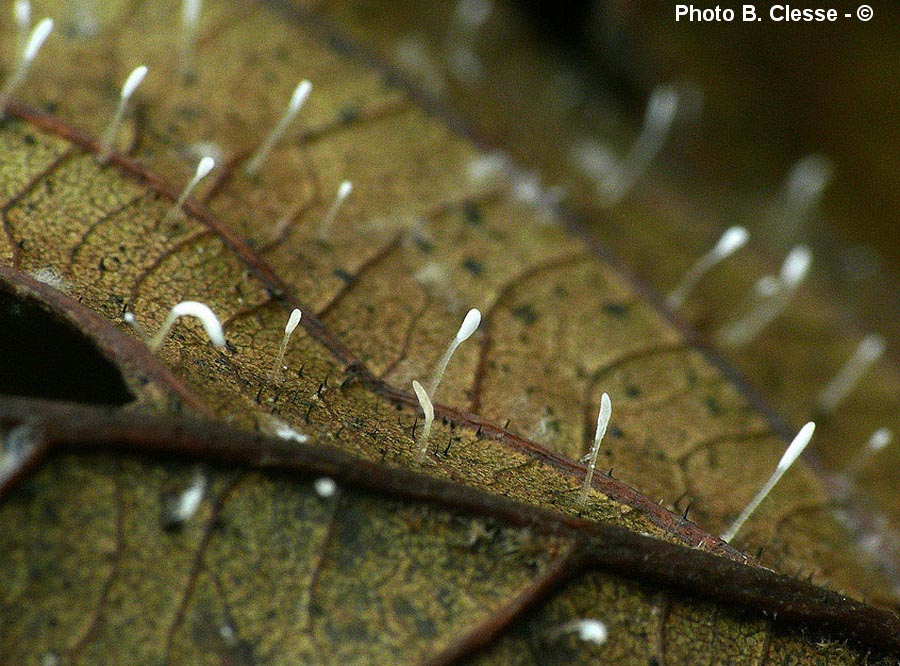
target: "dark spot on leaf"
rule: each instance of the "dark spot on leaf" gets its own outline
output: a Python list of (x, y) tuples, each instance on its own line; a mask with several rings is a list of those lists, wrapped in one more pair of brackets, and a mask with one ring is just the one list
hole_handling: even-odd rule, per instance
[(469, 225), (478, 226), (483, 224), (483, 217), (477, 204), (471, 201), (464, 202), (462, 207), (465, 220)]
[(514, 316), (521, 321), (527, 326), (534, 324), (537, 319), (537, 314), (530, 304), (523, 304), (515, 307), (512, 311), (513, 316)]
[(351, 124), (358, 121), (361, 116), (361, 111), (358, 105), (350, 105), (342, 108), (338, 114), (340, 121), (345, 124)]
[(715, 416), (719, 416), (724, 412), (721, 406), (718, 402), (715, 397), (711, 396), (707, 396), (704, 401), (704, 403), (711, 415)]
[(34, 136), (31, 134), (26, 134), (23, 139), (25, 144), (29, 146), (32, 146), (36, 144), (36, 140)]
[(617, 439), (623, 437), (624, 433), (618, 426), (612, 425), (609, 429), (610, 434)]
[(615, 303), (607, 303), (602, 306), (602, 311), (606, 314), (620, 319), (626, 317), (628, 308), (626, 305)]
[(632, 385), (628, 385), (625, 391), (627, 396), (633, 398), (638, 398), (641, 394), (641, 390), (636, 386)]
[(192, 121), (197, 119), (203, 115), (203, 110), (194, 105), (181, 105), (175, 109), (176, 116), (186, 121)]
[(415, 622), (417, 633), (424, 638), (434, 638), (437, 634), (437, 630), (435, 622), (429, 618), (417, 618)]
[(433, 250), (433, 244), (427, 239), (420, 235), (416, 234), (413, 237), (413, 241), (419, 250), (426, 254), (430, 254)]
[(480, 277), (484, 272), (484, 265), (476, 260), (472, 258), (466, 258), (462, 264), (465, 269), (471, 273), (474, 277)]

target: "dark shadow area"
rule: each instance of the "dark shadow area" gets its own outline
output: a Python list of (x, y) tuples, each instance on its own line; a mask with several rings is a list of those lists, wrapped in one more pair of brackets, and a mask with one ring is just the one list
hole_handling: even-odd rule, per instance
[(87, 338), (35, 302), (19, 300), (6, 291), (0, 290), (0, 394), (23, 396), (90, 404), (120, 405), (133, 401), (134, 397), (127, 388), (119, 371)]

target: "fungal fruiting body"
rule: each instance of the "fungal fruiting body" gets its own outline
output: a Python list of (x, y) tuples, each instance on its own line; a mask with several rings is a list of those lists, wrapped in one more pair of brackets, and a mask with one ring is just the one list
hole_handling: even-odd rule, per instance
[(873, 456), (888, 446), (893, 440), (893, 433), (888, 427), (881, 427), (873, 432), (866, 444), (857, 454), (847, 466), (844, 476), (847, 480), (853, 481), (861, 469), (863, 469)]
[(323, 239), (327, 238), (330, 228), (336, 217), (343, 203), (352, 192), (353, 186), (349, 180), (345, 180), (339, 185), (335, 199), (319, 227), (318, 235), (319, 239)]
[(607, 206), (613, 206), (626, 195), (648, 168), (663, 146), (676, 115), (679, 104), (679, 95), (674, 87), (666, 85), (655, 87), (647, 104), (642, 130), (625, 156), (616, 164), (609, 164), (605, 176), (598, 179), (598, 191), (604, 199)]
[(592, 643), (596, 645), (603, 645), (608, 639), (608, 630), (606, 626), (602, 621), (595, 619), (579, 619), (566, 622), (560, 625), (549, 632), (549, 638), (556, 638), (568, 634), (575, 634), (582, 641)]
[(314, 481), (314, 489), (318, 496), (323, 499), (328, 499), (334, 496), (337, 491), (337, 484), (331, 477), (320, 477)]
[(671, 291), (666, 300), (667, 306), (674, 310), (680, 308), (687, 296), (697, 283), (709, 270), (744, 246), (749, 241), (749, 234), (745, 228), (740, 226), (735, 226), (726, 230), (713, 248), (699, 258), (686, 273), (679, 284)]
[(588, 467), (579, 496), (579, 502), (585, 504), (590, 489), (600, 445), (607, 429), (611, 414), (611, 401), (607, 393), (604, 392), (601, 397), (600, 410), (599, 408), (596, 430), (589, 460)]
[(215, 166), (215, 160), (208, 156), (201, 159), (197, 167), (195, 174), (183, 190), (175, 204), (167, 212), (166, 219), (172, 219), (176, 218), (182, 214), (182, 207), (187, 199), (202, 179), (206, 177), (212, 170)]
[(98, 154), (98, 160), (101, 164), (107, 162), (112, 152), (115, 139), (124, 116), (127, 105), (129, 100), (146, 75), (148, 70), (147, 66), (139, 66), (130, 73), (122, 87), (118, 104), (112, 120), (104, 134), (100, 144), (100, 150)]
[(26, 49), (31, 23), (31, 6), (29, 0), (16, 0), (13, 9), (13, 15), (16, 26), (17, 42), (17, 47), (16, 51), (18, 59), (22, 57)]
[(420, 465), (424, 461), (427, 454), (428, 442), (434, 417), (433, 403), (425, 390), (418, 381), (412, 380), (412, 386), (424, 414), (424, 425), (418, 436), (417, 440), (418, 450), (417, 461)]
[(851, 357), (841, 369), (819, 394), (816, 403), (817, 408), (825, 413), (831, 412), (839, 406), (867, 370), (883, 355), (885, 348), (885, 343), (883, 338), (875, 333), (867, 336), (861, 341)]
[(456, 335), (449, 345), (437, 366), (429, 386), (429, 395), (433, 398), (451, 358), (460, 344), (469, 338), (477, 329), (481, 321), (481, 312), (477, 309), (473, 308), (468, 311)]
[(286, 441), (290, 441), (300, 443), (305, 443), (309, 440), (306, 435), (299, 432), (287, 423), (276, 416), (269, 414), (264, 422), (264, 429), (277, 437)]
[(431, 427), (434, 419), (433, 398), (449, 362), (458, 346), (474, 334), (481, 322), (481, 312), (474, 308), (468, 311), (456, 335), (449, 345), (439, 361), (430, 384), (430, 388), (427, 392), (418, 381), (413, 380), (412, 385), (425, 416), (425, 424), (417, 440), (419, 451), (416, 462), (422, 463), (426, 456)]
[(24, 462), (37, 446), (38, 437), (31, 425), (24, 424), (15, 427), (8, 431), (0, 441), (0, 484), (4, 483), (11, 477), (19, 472)]
[(0, 93), (0, 120), (5, 116), (5, 110), (12, 95), (24, 80), (30, 65), (53, 28), (53, 19), (45, 18), (36, 25), (30, 35), (11, 75)]
[(196, 469), (192, 483), (182, 492), (164, 498), (162, 522), (164, 527), (168, 529), (178, 528), (188, 521), (197, 511), (205, 493), (206, 487), (206, 477), (202, 470)]
[(796, 290), (808, 274), (812, 259), (811, 251), (806, 246), (796, 246), (788, 255), (782, 265), (778, 278), (765, 277), (758, 282), (754, 290), (753, 304), (748, 311), (731, 323), (724, 326), (717, 336), (718, 341), (725, 346), (736, 347), (748, 344), (767, 326), (785, 310)]
[(202, 0), (183, 0), (181, 15), (181, 75), (183, 80), (190, 81), (195, 75), (195, 63), (196, 37), (200, 14), (202, 7)]
[(284, 333), (276, 358), (275, 363), (268, 378), (268, 383), (272, 383), (281, 369), (286, 351), (287, 346), (294, 331), (297, 327), (301, 319), (302, 314), (300, 310), (296, 308), (293, 309), (285, 326)]
[(244, 170), (247, 175), (255, 176), (278, 141), (286, 131), (290, 123), (302, 108), (311, 93), (312, 85), (308, 80), (303, 80), (296, 87), (286, 110), (275, 126), (260, 145), (247, 163)]
[(218, 319), (209, 307), (203, 303), (195, 301), (185, 301), (175, 305), (169, 312), (158, 331), (147, 343), (151, 350), (155, 352), (160, 349), (166, 337), (175, 321), (182, 316), (191, 316), (197, 318), (201, 323), (214, 346), (218, 348), (224, 348), (226, 343), (222, 327)]
[(811, 440), (816, 424), (808, 421), (799, 431), (780, 460), (775, 471), (761, 489), (751, 500), (731, 526), (722, 534), (721, 539), (726, 542), (730, 542), (735, 535), (789, 468), (802, 453)]
[(813, 154), (799, 159), (791, 168), (785, 178), (780, 191), (771, 208), (769, 219), (770, 223), (768, 231), (770, 239), (775, 241), (790, 242), (797, 236), (805, 222), (811, 218), (822, 199), (823, 194), (831, 179), (833, 171), (833, 165), (829, 159), (821, 155)]

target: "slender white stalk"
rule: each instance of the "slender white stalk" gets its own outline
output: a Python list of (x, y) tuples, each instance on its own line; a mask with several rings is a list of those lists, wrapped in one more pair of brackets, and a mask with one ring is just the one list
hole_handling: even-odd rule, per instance
[(679, 104), (679, 95), (673, 86), (659, 86), (653, 90), (646, 109), (643, 128), (628, 152), (605, 181), (601, 181), (601, 190), (605, 196), (607, 205), (614, 205), (630, 190), (647, 169), (664, 144), (677, 112)]
[(443, 376), (449, 361), (460, 344), (469, 338), (477, 329), (481, 321), (481, 312), (477, 309), (473, 308), (468, 311), (455, 337), (451, 342), (439, 362), (437, 366), (429, 386), (429, 395), (433, 398)]
[(199, 19), (202, 8), (202, 0), (183, 0), (181, 16), (181, 71), (182, 79), (188, 81), (194, 78), (196, 74), (195, 64), (196, 58), (196, 36), (198, 31)]
[(286, 131), (289, 125), (305, 104), (312, 90), (312, 84), (307, 80), (303, 80), (296, 87), (286, 110), (275, 126), (248, 161), (245, 167), (245, 172), (251, 176), (255, 176), (276, 144)]
[(318, 236), (321, 239), (326, 239), (330, 231), (331, 226), (344, 202), (352, 192), (353, 188), (351, 181), (345, 180), (340, 185), (337, 191), (335, 199), (319, 227)]
[[(763, 278), (755, 289), (754, 305), (744, 314), (722, 328), (717, 337), (720, 344), (731, 347), (738, 347), (748, 344), (786, 309), (796, 290), (808, 273), (811, 265), (812, 255), (806, 246), (797, 246), (789, 253), (782, 266), (776, 289), (770, 278)], [(768, 295), (764, 295), (760, 285), (764, 279), (766, 283), (764, 289)]]
[(183, 190), (175, 204), (167, 212), (166, 219), (171, 219), (176, 218), (182, 214), (182, 207), (187, 199), (202, 179), (206, 177), (212, 170), (215, 166), (215, 160), (211, 157), (203, 157), (200, 161), (197, 167), (195, 174)]
[(118, 104), (112, 120), (104, 134), (100, 144), (101, 148), (98, 159), (101, 164), (107, 162), (112, 152), (116, 136), (123, 120), (127, 105), (131, 97), (146, 75), (148, 70), (146, 66), (139, 66), (130, 73), (122, 87)]
[(666, 300), (667, 305), (673, 310), (681, 307), (687, 296), (697, 283), (709, 270), (744, 246), (749, 241), (749, 234), (745, 228), (740, 226), (733, 226), (726, 230), (713, 248), (699, 258), (685, 274), (680, 283), (671, 291)]
[(24, 80), (30, 66), (38, 52), (53, 28), (53, 19), (45, 18), (36, 25), (29, 36), (19, 59), (10, 77), (0, 92), (0, 119), (4, 118), (5, 110), (11, 97)]
[(287, 346), (294, 331), (297, 327), (301, 319), (302, 314), (300, 310), (296, 308), (292, 310), (284, 330), (284, 334), (277, 354), (275, 362), (267, 381), (271, 384), (274, 380), (281, 369), (286, 351)]
[(153, 352), (158, 351), (176, 320), (183, 316), (191, 316), (196, 318), (201, 322), (214, 347), (224, 348), (226, 343), (223, 330), (218, 319), (209, 307), (203, 303), (195, 301), (185, 301), (175, 305), (170, 311), (155, 336), (147, 344)]
[(417, 381), (413, 379), (412, 386), (417, 397), (424, 414), (424, 425), (418, 436), (417, 441), (418, 448), (417, 463), (423, 463), (427, 454), (428, 443), (430, 436), (431, 427), (434, 420), (434, 411), (432, 402), (422, 385)]
[(13, 10), (14, 20), (16, 25), (17, 43), (16, 53), (17, 59), (21, 59), (25, 51), (27, 45), (31, 23), (31, 6), (29, 0), (16, 0)]
[(588, 467), (579, 497), (579, 502), (584, 504), (587, 500), (595, 468), (600, 445), (606, 432), (611, 415), (611, 402), (608, 394), (604, 392), (601, 397), (601, 400), (594, 440), (590, 455)]
[(723, 541), (730, 542), (743, 525), (785, 473), (801, 454), (810, 442), (815, 429), (815, 423), (809, 422), (800, 429), (777, 465), (776, 470), (728, 529), (721, 536)]
[(594, 619), (580, 619), (576, 620), (572, 620), (562, 624), (548, 632), (548, 637), (552, 639), (568, 634), (576, 633), (580, 640), (598, 645), (603, 645), (608, 639), (608, 630), (606, 626), (602, 621)]
[(816, 402), (817, 407), (824, 413), (831, 412), (839, 406), (865, 373), (878, 361), (885, 351), (885, 340), (878, 334), (870, 334), (861, 341), (851, 357), (820, 393)]

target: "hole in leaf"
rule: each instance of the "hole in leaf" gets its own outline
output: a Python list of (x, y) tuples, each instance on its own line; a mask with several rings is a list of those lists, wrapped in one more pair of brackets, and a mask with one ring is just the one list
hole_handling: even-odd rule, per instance
[(32, 397), (81, 403), (121, 405), (134, 400), (117, 367), (104, 357), (89, 339), (71, 326), (57, 318), (35, 302), (19, 299), (0, 288), (0, 390), (0, 394)]

